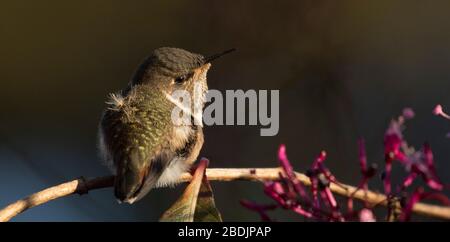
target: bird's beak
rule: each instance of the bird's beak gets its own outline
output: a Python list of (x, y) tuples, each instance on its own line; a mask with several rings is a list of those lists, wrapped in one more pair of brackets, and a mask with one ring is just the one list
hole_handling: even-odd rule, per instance
[(194, 70), (194, 78), (198, 78), (197, 79), (203, 74), (206, 75), (207, 72), (211, 66), (211, 64), (210, 63), (206, 63), (204, 64), (198, 68)]
[(217, 59), (222, 56), (226, 54), (230, 53), (236, 50), (237, 49), (233, 48), (228, 50), (227, 50), (217, 54), (212, 55), (208, 57), (204, 58), (204, 63), (209, 63), (216, 59)]

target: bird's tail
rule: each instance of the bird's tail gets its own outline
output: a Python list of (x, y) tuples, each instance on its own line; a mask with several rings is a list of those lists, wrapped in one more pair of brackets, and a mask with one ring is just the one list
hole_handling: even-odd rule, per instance
[(135, 162), (120, 162), (124, 166), (118, 165), (117, 168), (117, 173), (116, 175), (114, 192), (117, 199), (121, 202), (132, 203), (140, 199), (154, 187), (157, 181), (157, 177), (149, 173), (149, 167), (138, 167), (134, 166)]

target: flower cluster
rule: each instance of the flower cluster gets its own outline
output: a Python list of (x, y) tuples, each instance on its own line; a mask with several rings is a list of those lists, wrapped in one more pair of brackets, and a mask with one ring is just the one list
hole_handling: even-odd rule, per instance
[[(354, 194), (360, 190), (368, 191), (368, 183), (377, 173), (377, 165), (373, 163), (368, 166), (364, 140), (360, 139), (358, 143), (360, 172), (362, 177), (355, 191), (348, 197), (346, 206), (340, 206), (334, 196), (330, 188), (331, 183), (337, 186), (343, 186), (325, 164), (327, 156), (325, 151), (320, 152), (306, 173), (310, 181), (310, 186), (306, 187), (298, 178), (287, 156), (285, 144), (279, 147), (278, 158), (282, 170), (277, 181), (269, 181), (264, 183), (264, 193), (273, 200), (276, 204), (262, 205), (245, 200), (240, 202), (243, 206), (260, 214), (262, 220), (267, 221), (271, 220), (266, 212), (279, 208), (289, 210), (306, 218), (321, 221), (357, 221), (368, 222), (377, 220), (372, 209), (376, 204), (371, 204), (367, 201), (363, 201), (362, 207), (356, 210), (353, 204)], [(409, 221), (415, 204), (425, 199), (434, 199), (446, 206), (450, 206), (450, 200), (441, 192), (449, 187), (439, 179), (435, 168), (433, 152), (429, 144), (425, 143), (419, 150), (409, 146), (403, 135), (406, 121), (414, 117), (414, 111), (409, 108), (405, 108), (399, 117), (391, 121), (384, 135), (384, 169), (381, 175), (384, 187), (384, 192), (386, 196), (387, 214), (383, 220), (394, 221)], [(398, 162), (404, 167), (407, 174), (403, 181), (393, 189), (391, 180), (392, 166), (393, 162)], [(429, 191), (419, 186), (409, 195), (406, 189), (411, 186), (415, 180), (421, 178)], [(438, 105), (434, 110), (434, 114), (450, 119), (450, 116), (442, 111), (442, 106)]]
[[(443, 111), (443, 107), (442, 106), (438, 104), (435, 108), (434, 107), (433, 114), (434, 114), (438, 116), (440, 116), (446, 119), (450, 120), (450, 115), (449, 115)], [(446, 137), (449, 138), (450, 138), (450, 132), (448, 133), (447, 133)]]

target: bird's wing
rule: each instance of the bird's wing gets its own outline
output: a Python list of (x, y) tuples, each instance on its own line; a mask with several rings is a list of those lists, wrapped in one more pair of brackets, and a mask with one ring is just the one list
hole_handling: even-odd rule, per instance
[[(156, 184), (158, 178), (165, 168), (176, 155), (176, 153), (170, 149), (169, 141), (167, 135), (171, 130), (171, 125), (170, 114), (167, 114), (168, 107), (163, 107), (167, 103), (158, 99), (158, 96), (151, 96), (150, 92), (143, 90), (139, 95), (140, 90), (136, 90), (127, 97), (112, 96), (109, 106), (105, 111), (102, 118), (100, 126), (100, 146), (103, 146), (105, 157), (110, 159), (114, 165), (116, 170), (115, 195), (119, 200), (131, 203), (136, 200), (137, 195), (140, 194), (144, 185), (151, 188)], [(156, 106), (153, 102), (159, 102)]]

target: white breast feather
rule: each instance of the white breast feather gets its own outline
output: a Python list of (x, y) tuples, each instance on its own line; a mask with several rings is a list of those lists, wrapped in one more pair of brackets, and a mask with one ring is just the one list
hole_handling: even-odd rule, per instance
[(185, 172), (189, 170), (190, 166), (191, 165), (184, 162), (184, 158), (174, 158), (170, 163), (170, 164), (163, 172), (158, 180), (156, 184), (156, 187), (162, 187), (173, 186), (179, 183), (180, 176)]
[(191, 126), (175, 126), (173, 129), (172, 137), (170, 140), (172, 147), (172, 149), (176, 150), (185, 146), (186, 143), (188, 142), (189, 138), (193, 133), (194, 132)]

